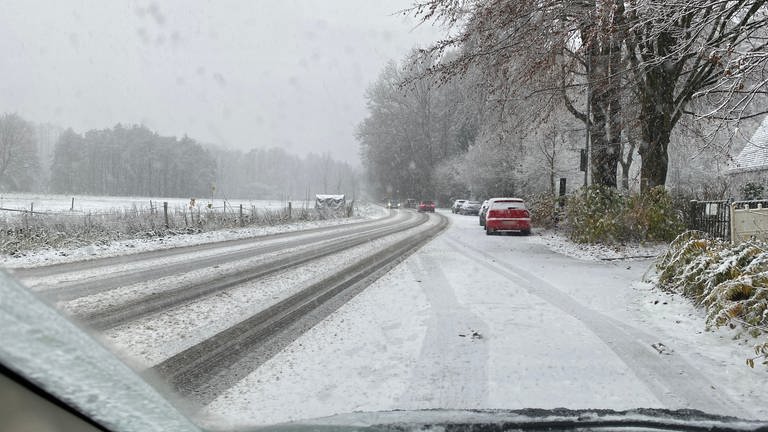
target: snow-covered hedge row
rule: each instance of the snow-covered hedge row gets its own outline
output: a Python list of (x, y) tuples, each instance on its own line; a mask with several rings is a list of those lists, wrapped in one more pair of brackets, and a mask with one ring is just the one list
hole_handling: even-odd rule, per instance
[[(710, 238), (704, 233), (699, 231), (687, 231), (676, 238), (671, 244), (668, 252), (660, 257), (656, 264), (658, 272), (658, 285), (663, 289), (677, 292), (691, 299), (697, 304), (707, 308), (707, 324), (711, 326), (742, 326), (753, 338), (768, 332), (768, 244), (756, 241), (745, 242), (737, 245)], [(749, 365), (753, 366), (754, 360), (762, 358), (764, 364), (768, 365), (768, 341), (755, 347), (757, 357), (746, 360)]]
[(533, 226), (541, 228), (550, 228), (554, 227), (557, 221), (558, 214), (557, 199), (550, 194), (546, 193), (530, 195), (525, 197), (526, 204), (530, 211)]
[(168, 222), (167, 227), (163, 210), (135, 209), (117, 209), (108, 213), (90, 214), (26, 214), (19, 218), (8, 218), (0, 221), (0, 254), (15, 255), (26, 251), (42, 249), (51, 247), (56, 248), (79, 247), (91, 244), (105, 244), (115, 240), (158, 237), (190, 233), (196, 233), (243, 226), (265, 226), (327, 218), (328, 216), (307, 208), (293, 208), (290, 213), (285, 209), (266, 209), (253, 212), (247, 211), (240, 217), (239, 211), (222, 211), (203, 209), (190, 210), (183, 207), (168, 210)]
[(598, 186), (591, 186), (568, 198), (566, 206), (567, 227), (570, 239), (578, 243), (619, 243), (629, 241), (670, 241), (684, 230), (681, 210), (675, 207), (675, 202), (663, 187), (652, 188), (640, 194), (626, 196), (619, 193), (616, 189)]

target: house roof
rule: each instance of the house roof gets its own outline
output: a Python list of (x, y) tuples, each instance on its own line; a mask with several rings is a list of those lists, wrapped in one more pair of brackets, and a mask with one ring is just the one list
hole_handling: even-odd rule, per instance
[(739, 154), (734, 159), (731, 171), (739, 171), (768, 170), (768, 116), (766, 116), (749, 141)]

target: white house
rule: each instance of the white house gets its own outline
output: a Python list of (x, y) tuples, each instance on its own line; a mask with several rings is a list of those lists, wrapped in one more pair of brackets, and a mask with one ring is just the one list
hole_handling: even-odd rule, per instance
[(746, 145), (734, 159), (731, 167), (727, 173), (730, 178), (732, 196), (738, 199), (742, 198), (741, 190), (746, 183), (755, 183), (763, 186), (768, 194), (768, 116), (766, 116), (751, 138)]

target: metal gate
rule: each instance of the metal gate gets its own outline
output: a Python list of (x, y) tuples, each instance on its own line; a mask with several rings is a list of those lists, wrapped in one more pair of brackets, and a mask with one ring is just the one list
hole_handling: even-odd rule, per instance
[(701, 201), (691, 200), (688, 221), (688, 229), (699, 230), (708, 233), (710, 236), (726, 240), (730, 240), (731, 231), (730, 226), (731, 215), (730, 210), (730, 201)]

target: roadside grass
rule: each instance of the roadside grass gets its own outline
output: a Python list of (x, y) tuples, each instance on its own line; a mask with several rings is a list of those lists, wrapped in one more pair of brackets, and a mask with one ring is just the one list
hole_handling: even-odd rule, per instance
[(27, 252), (55, 248), (73, 248), (91, 245), (106, 245), (113, 241), (140, 238), (154, 238), (197, 233), (248, 226), (268, 226), (352, 216), (351, 206), (344, 215), (323, 213), (311, 208), (273, 209), (249, 209), (241, 214), (238, 208), (224, 209), (190, 208), (183, 206), (168, 209), (167, 224), (165, 213), (162, 208), (117, 208), (90, 213), (64, 212), (12, 214), (0, 219), (0, 254), (18, 256)]
[[(708, 327), (726, 326), (743, 329), (744, 333), (756, 339), (768, 334), (768, 243), (757, 241), (748, 241), (736, 245), (709, 237), (701, 231), (688, 231), (681, 234), (671, 242), (668, 252), (659, 257), (655, 265), (658, 273), (656, 284), (661, 289), (681, 294), (707, 310), (706, 322)], [(755, 356), (745, 360), (751, 368), (757, 360), (768, 367), (768, 341), (755, 345)]]

